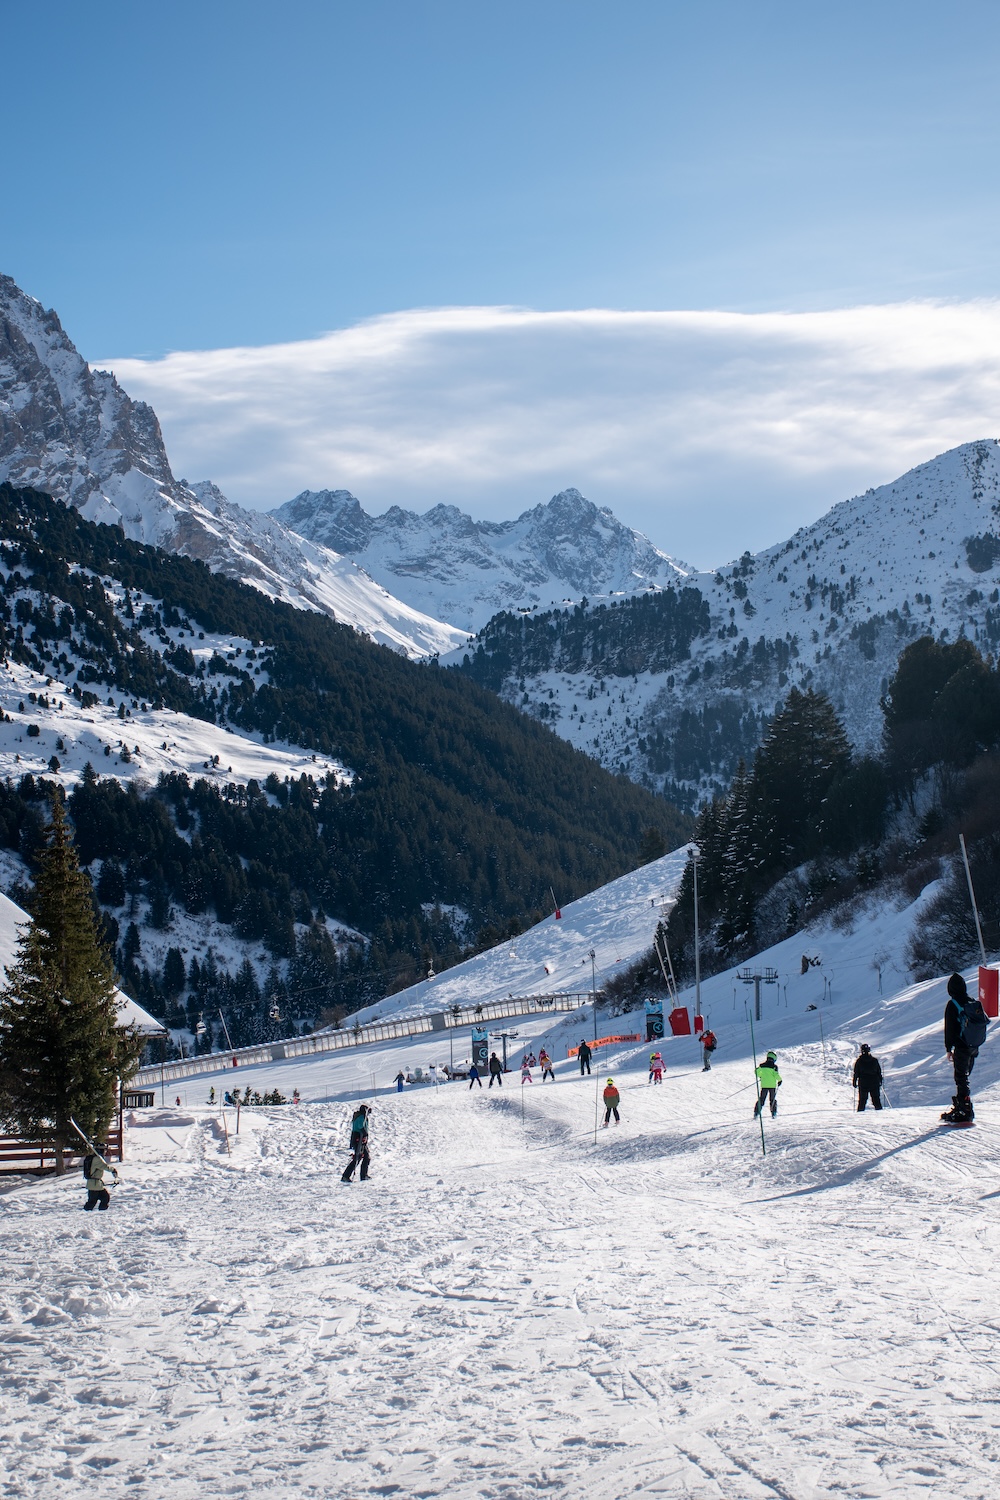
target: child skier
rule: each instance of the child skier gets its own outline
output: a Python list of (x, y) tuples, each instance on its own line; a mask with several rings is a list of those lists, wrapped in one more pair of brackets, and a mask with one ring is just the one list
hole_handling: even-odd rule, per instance
[(658, 1051), (653, 1053), (650, 1059), (650, 1079), (653, 1084), (662, 1084), (663, 1079), (664, 1063), (661, 1055)]
[(777, 1057), (775, 1051), (768, 1051), (765, 1062), (757, 1067), (755, 1071), (760, 1087), (760, 1094), (754, 1110), (754, 1118), (758, 1117), (762, 1110), (766, 1101), (770, 1099), (770, 1112), (773, 1119), (777, 1113), (776, 1090), (782, 1082), (777, 1066)]
[(701, 1040), (703, 1049), (703, 1071), (707, 1071), (711, 1070), (711, 1055), (718, 1045), (716, 1035), (709, 1029), (703, 1032)]
[(521, 1081), (522, 1085), (533, 1082), (529, 1059), (526, 1055), (522, 1060), (521, 1073)]
[(620, 1095), (618, 1089), (614, 1086), (613, 1079), (608, 1078), (606, 1086), (603, 1092), (603, 1098), (605, 1106), (605, 1118), (603, 1124), (604, 1128), (609, 1125), (611, 1115), (613, 1112), (616, 1124), (620, 1123), (618, 1106), (620, 1102)]
[(539, 1063), (542, 1068), (542, 1083), (548, 1076), (555, 1082), (552, 1061), (544, 1047), (539, 1054)]
[(477, 1065), (473, 1061), (469, 1074), (470, 1081), (469, 1086), (470, 1092), (477, 1083), (482, 1089), (482, 1082)]
[(370, 1161), (370, 1155), (368, 1146), (369, 1134), (369, 1119), (370, 1111), (368, 1105), (361, 1105), (352, 1117), (350, 1143), (351, 1159), (342, 1176), (342, 1183), (352, 1183), (355, 1169), (360, 1165), (360, 1180), (367, 1180)]

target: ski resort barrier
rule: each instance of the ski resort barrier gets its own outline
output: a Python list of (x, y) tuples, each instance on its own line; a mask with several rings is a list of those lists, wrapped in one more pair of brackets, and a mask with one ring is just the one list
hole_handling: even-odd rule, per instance
[[(600, 1038), (588, 1043), (591, 1051), (610, 1045), (638, 1042), (644, 1040), (640, 1034), (629, 1034), (627, 1035), (613, 1035)], [(579, 1053), (579, 1047), (567, 1047), (567, 1057), (571, 1059), (577, 1057)]]
[(555, 1011), (574, 1011), (592, 1003), (592, 993), (557, 993), (515, 997), (390, 1021), (376, 1022), (285, 1039), (230, 1051), (204, 1054), (142, 1069), (130, 1083), (129, 1088), (148, 1088), (180, 1079), (277, 1061), (322, 1054), (382, 1041), (404, 1039), (520, 1016)]

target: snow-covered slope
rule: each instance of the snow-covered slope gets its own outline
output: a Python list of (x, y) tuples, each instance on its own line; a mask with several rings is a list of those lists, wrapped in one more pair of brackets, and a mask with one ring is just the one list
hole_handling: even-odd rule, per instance
[[(952, 641), (965, 634), (987, 654), (1000, 646), (1000, 446), (993, 440), (962, 445), (914, 469), (900, 479), (835, 506), (827, 515), (781, 544), (710, 572), (690, 572), (675, 587), (699, 590), (709, 607), (707, 627), (670, 669), (645, 670), (640, 648), (627, 671), (616, 672), (602, 659), (566, 665), (558, 619), (546, 624), (549, 666), (527, 672), (515, 658), (507, 673), (503, 694), (550, 724), (558, 733), (610, 766), (653, 784), (694, 788), (726, 784), (739, 757), (751, 753), (763, 724), (793, 685), (827, 691), (859, 748), (877, 745), (883, 723), (879, 703), (904, 645), (922, 633)], [(620, 602), (590, 595), (590, 609)]]
[[(990, 1499), (997, 1488), (991, 1381), (996, 1341), (994, 1265), (1000, 1252), (994, 1128), (1000, 1119), (1000, 1043), (989, 1037), (974, 1074), (978, 1127), (955, 1133), (937, 1122), (950, 1093), (941, 1041), (942, 983), (876, 995), (871, 943), (894, 943), (918, 912), (873, 912), (821, 954), (834, 979), (815, 968), (795, 987), (768, 992), (757, 1046), (779, 1049), (779, 1116), (760, 1129), (751, 1114), (755, 1088), (743, 986), (706, 997), (721, 1045), (711, 1072), (703, 1074), (692, 1038), (667, 1042), (664, 1086), (647, 1083), (648, 1045), (611, 1047), (583, 1080), (563, 1044), (578, 1039), (581, 1019), (529, 1018), (518, 1041), (555, 1053), (555, 1082), (472, 1090), (463, 1083), (392, 1088), (398, 1069), (448, 1061), (448, 1033), (171, 1084), (158, 1108), (130, 1115), (122, 1183), (104, 1220), (82, 1221), (80, 1179), (7, 1182), (0, 1219), (0, 1315), (10, 1352), (0, 1444), (0, 1474), (14, 1493), (152, 1500), (219, 1491), (238, 1497), (402, 1495), (472, 1500), (550, 1493), (596, 1500), (668, 1495), (703, 1500)], [(861, 1038), (872, 1042), (887, 1072), (891, 1109), (854, 1113), (849, 1068)], [(352, 1108), (373, 1098), (371, 1180), (341, 1186)], [(301, 1091), (302, 1104), (233, 1114), (207, 1103), (233, 1086)], [(609, 1073), (620, 1090), (620, 1125), (601, 1128), (600, 1092)]]
[(650, 948), (663, 904), (675, 895), (687, 858), (686, 846), (614, 880), (561, 909), (560, 919), (553, 915), (518, 936), (356, 1014), (358, 1019), (401, 1017), (445, 1010), (454, 1005), (560, 991), (574, 993), (590, 991), (592, 982), (591, 949), (595, 950), (594, 972), (598, 986)]
[(0, 480), (45, 491), (97, 522), (119, 526), (129, 538), (177, 551), (299, 607), (321, 610), (412, 656), (424, 656), (447, 650), (462, 640), (462, 633), (392, 597), (353, 562), (304, 539), (272, 519), (232, 505), (212, 483), (190, 485), (173, 477), (156, 415), (148, 405), (130, 399), (110, 373), (90, 370), (64, 331), (57, 316), (21, 291), (9, 277), (0, 276)]
[(288, 527), (357, 561), (377, 580), (414, 607), (475, 632), (500, 610), (546, 606), (590, 595), (633, 591), (678, 580), (688, 571), (640, 533), (622, 524), (608, 508), (598, 508), (571, 487), (509, 522), (477, 521), (454, 506), (440, 505), (421, 516), (394, 506), (378, 518), (367, 515), (350, 491), (306, 491), (271, 513)]

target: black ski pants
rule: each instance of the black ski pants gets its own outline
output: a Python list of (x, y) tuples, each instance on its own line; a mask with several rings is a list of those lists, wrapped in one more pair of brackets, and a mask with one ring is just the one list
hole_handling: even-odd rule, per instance
[(107, 1189), (102, 1189), (97, 1191), (89, 1190), (87, 1200), (84, 1206), (85, 1211), (91, 1211), (98, 1206), (100, 1211), (105, 1211), (109, 1208), (110, 1202), (110, 1194)]
[(620, 1123), (620, 1117), (618, 1109), (609, 1105), (606, 1109), (604, 1122), (605, 1126), (609, 1124), (612, 1113), (613, 1113), (616, 1123)]
[(581, 1055), (579, 1059), (581, 1077), (585, 1074), (590, 1075), (591, 1071), (589, 1057), (583, 1056)]
[(491, 1073), (490, 1078), (489, 1088), (492, 1088), (495, 1081), (502, 1089), (502, 1075), (499, 1073)]
[(555, 1081), (554, 1076), (554, 1071), (550, 1068), (545, 1068), (543, 1072), (541, 1081), (544, 1082), (547, 1077)]
[(978, 1055), (978, 1050), (957, 1043), (953, 1050), (952, 1057), (956, 1092), (959, 1099), (967, 1098), (970, 1093), (969, 1079)]
[(755, 1118), (763, 1109), (766, 1101), (770, 1098), (770, 1108), (772, 1117), (777, 1114), (776, 1088), (761, 1088), (759, 1098), (755, 1107), (754, 1114)]
[(469, 1084), (470, 1091), (477, 1082), (482, 1089), (482, 1082), (481, 1077), (477, 1076), (472, 1078)]
[(858, 1083), (858, 1103), (857, 1108), (858, 1112), (863, 1112), (870, 1097), (874, 1109), (879, 1110), (883, 1109), (880, 1094), (880, 1084), (876, 1082)]
[(360, 1164), (360, 1180), (367, 1180), (369, 1173), (370, 1155), (367, 1145), (353, 1150), (352, 1158), (342, 1176), (342, 1181), (348, 1182), (352, 1181), (355, 1170)]

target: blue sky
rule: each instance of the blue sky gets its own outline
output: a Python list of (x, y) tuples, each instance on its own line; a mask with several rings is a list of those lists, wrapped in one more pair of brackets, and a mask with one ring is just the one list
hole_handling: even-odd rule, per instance
[[(995, 3), (715, 3), (441, 0), (205, 1), (143, 6), (2, 0), (3, 46), (19, 95), (5, 122), (0, 266), (59, 315), (85, 356), (105, 361), (156, 360), (168, 352), (289, 344), (414, 308), (518, 306), (538, 309), (813, 311), (932, 298), (962, 304), (997, 296), (997, 55), (1000, 9)], [(741, 545), (765, 545), (799, 504), (802, 520), (843, 495), (838, 485), (880, 483), (917, 456), (904, 444), (873, 456), (839, 435), (827, 466), (766, 466), (749, 484)], [(485, 487), (432, 472), (406, 496), (415, 505), (441, 497), (504, 515), (544, 497), (539, 487), (573, 483), (656, 533), (657, 486), (636, 489), (627, 470), (544, 461)], [(183, 421), (164, 420), (175, 468), (207, 463), (214, 478), (237, 472), (230, 453), (190, 449)], [(372, 510), (391, 502), (391, 481), (363, 492), (365, 470), (332, 462), (310, 484), (358, 484)], [(948, 439), (987, 436), (979, 397), (947, 427)], [(594, 396), (621, 386), (611, 358), (594, 363)], [(300, 481), (300, 468), (275, 475), (269, 499), (280, 504)], [(262, 495), (237, 483), (232, 497), (262, 505)], [(702, 468), (699, 495), (712, 494), (712, 467)], [(738, 453), (716, 483), (731, 486)], [(674, 352), (670, 388), (685, 381)], [(773, 491), (776, 511), (752, 519)], [(662, 488), (664, 528), (674, 502)], [(156, 403), (155, 370), (142, 389)]]
[(4, 154), (2, 266), (38, 298), (59, 308), (85, 353), (130, 355), (301, 338), (385, 312), (424, 305), (513, 303), (541, 307), (804, 309), (923, 296), (966, 297), (997, 292), (997, 52), (1000, 6), (974, 3), (701, 4), (403, 0), (258, 3), (254, 0), (174, 0), (165, 5), (4, 2), (4, 49), (20, 88)]

